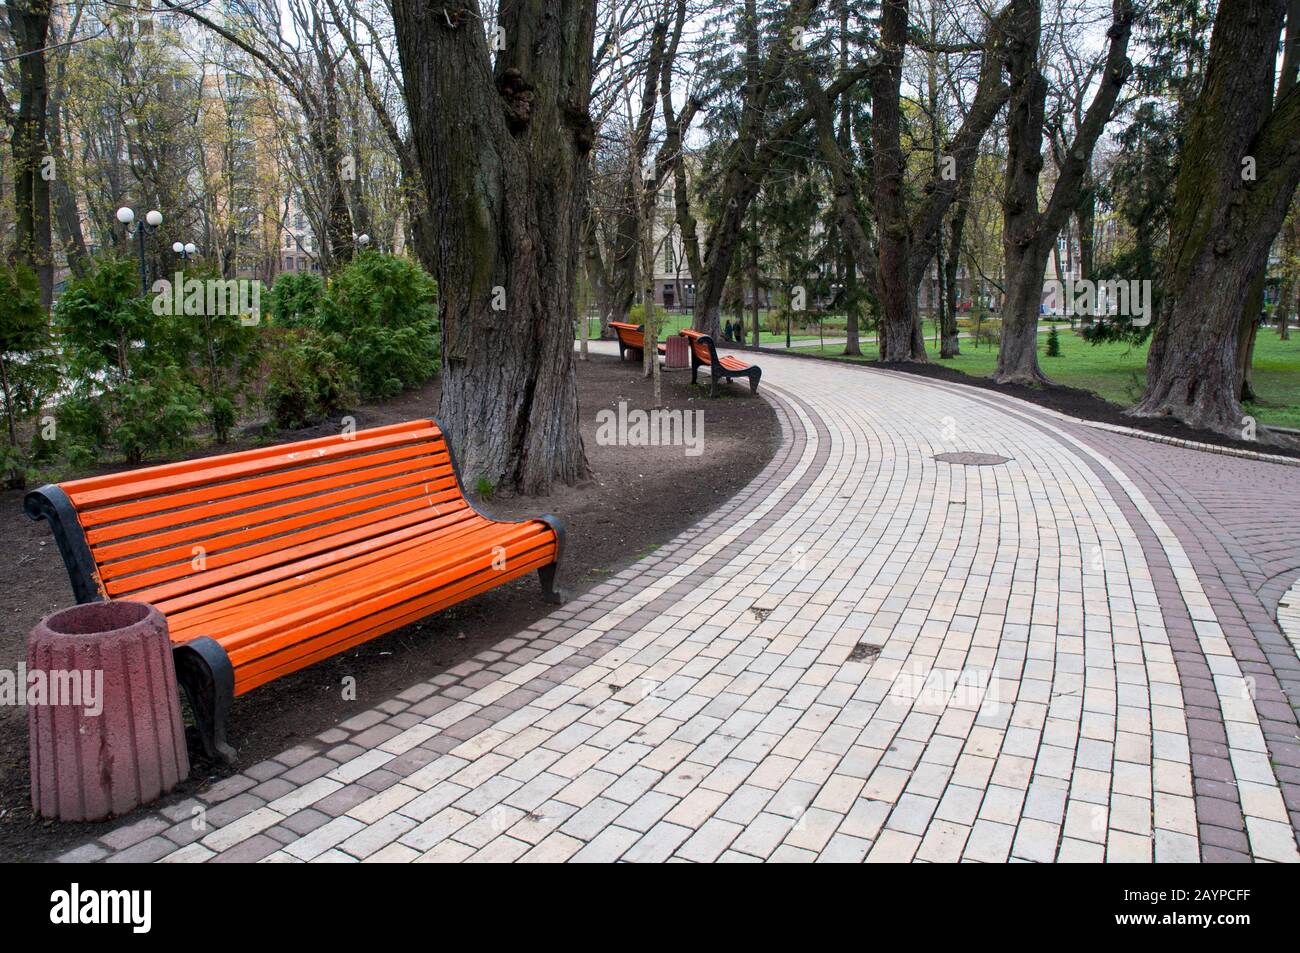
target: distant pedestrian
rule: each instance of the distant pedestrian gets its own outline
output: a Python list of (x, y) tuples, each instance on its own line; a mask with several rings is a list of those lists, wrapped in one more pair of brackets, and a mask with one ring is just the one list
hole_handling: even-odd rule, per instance
[(731, 341), (733, 333), (733, 326), (731, 320), (729, 319), (724, 323), (723, 332), (724, 340)]

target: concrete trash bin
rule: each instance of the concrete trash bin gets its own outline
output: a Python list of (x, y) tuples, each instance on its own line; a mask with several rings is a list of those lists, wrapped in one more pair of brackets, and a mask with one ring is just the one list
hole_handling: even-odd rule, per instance
[(122, 814), (167, 792), (190, 773), (167, 622), (159, 610), (143, 602), (103, 601), (82, 604), (48, 615), (29, 633), (27, 649), (27, 682), (32, 804), (43, 817), (74, 821), (91, 821)]
[(674, 335), (667, 338), (665, 342), (665, 369), (683, 369), (689, 367), (690, 363), (689, 352), (689, 343), (687, 339), (679, 335)]

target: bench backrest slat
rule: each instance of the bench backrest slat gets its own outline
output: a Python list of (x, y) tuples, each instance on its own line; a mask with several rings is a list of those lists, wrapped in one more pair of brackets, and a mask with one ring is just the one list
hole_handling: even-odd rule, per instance
[(679, 333), (690, 340), (696, 359), (700, 364), (708, 366), (712, 365), (716, 356), (716, 350), (710, 337), (702, 332), (690, 329), (684, 329)]
[(644, 349), (644, 332), (642, 327), (628, 323), (611, 321), (609, 324), (625, 347)]
[(416, 421), (63, 483), (62, 487), (77, 510), (105, 594), (117, 598), (147, 594), (149, 599), (176, 599), (201, 592), (200, 606), (220, 587), (241, 592), (239, 579), (270, 572), (297, 558), (318, 558), (325, 563), (342, 547), (366, 548), (368, 541), (394, 536), (415, 538), (432, 523), (452, 525), (474, 514), (461, 493), (444, 436), (433, 421)]

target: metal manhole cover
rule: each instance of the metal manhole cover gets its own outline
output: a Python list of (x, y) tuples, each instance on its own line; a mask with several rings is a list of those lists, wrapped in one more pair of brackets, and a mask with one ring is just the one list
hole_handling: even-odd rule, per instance
[(934, 459), (941, 462), (971, 466), (988, 466), (1004, 464), (1012, 459), (996, 454), (964, 451), (943, 453), (935, 455)]

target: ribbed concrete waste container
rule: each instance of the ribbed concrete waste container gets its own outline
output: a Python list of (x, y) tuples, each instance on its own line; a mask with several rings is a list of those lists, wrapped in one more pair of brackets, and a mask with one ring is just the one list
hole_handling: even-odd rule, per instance
[(689, 344), (686, 338), (678, 335), (666, 337), (665, 344), (666, 349), (664, 366), (668, 369), (682, 369), (690, 366), (689, 349)]
[(171, 790), (190, 771), (166, 620), (155, 607), (141, 602), (106, 601), (78, 605), (46, 616), (29, 634), (27, 657), (28, 707), (32, 805), (43, 817), (80, 821), (96, 820), (126, 812)]

